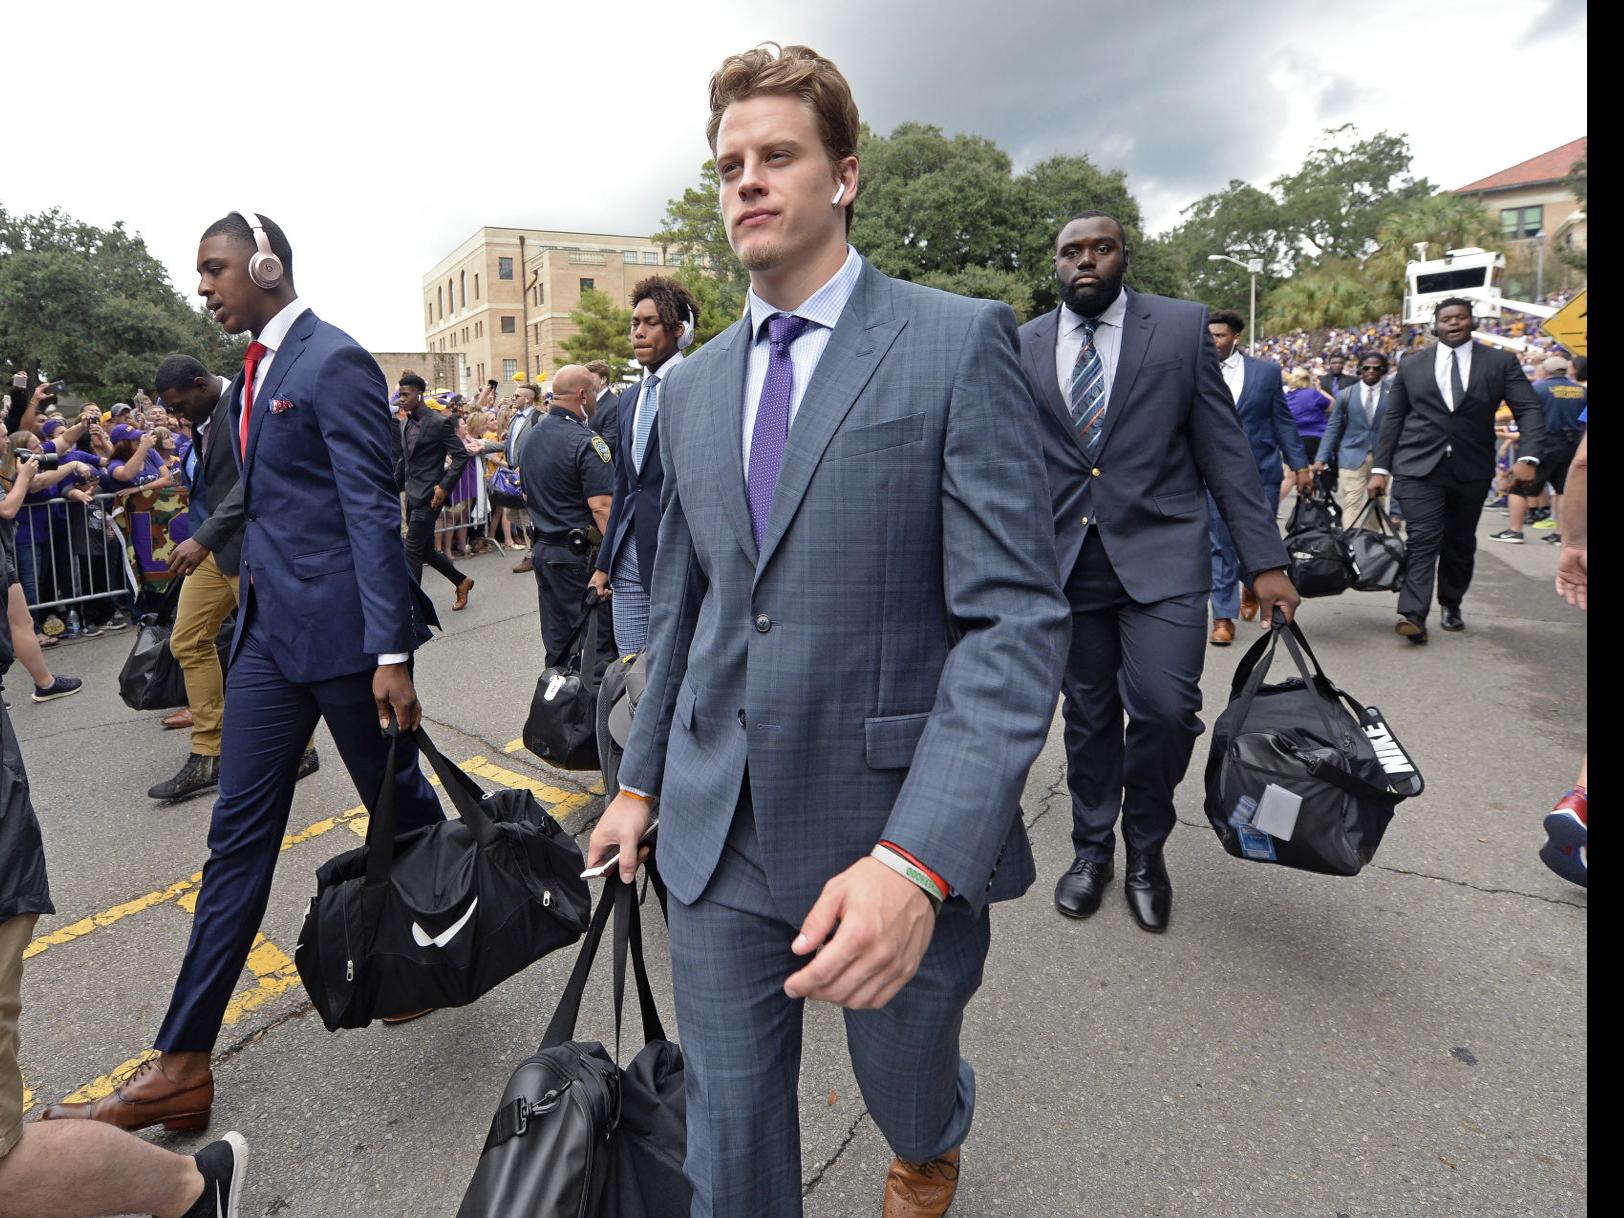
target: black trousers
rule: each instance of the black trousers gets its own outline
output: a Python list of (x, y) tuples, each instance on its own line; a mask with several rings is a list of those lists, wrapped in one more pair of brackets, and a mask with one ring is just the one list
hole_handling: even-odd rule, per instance
[(440, 510), (433, 507), (429, 501), (408, 506), (405, 548), (409, 567), (414, 581), (420, 584), (423, 568), (427, 564), (455, 586), (463, 582), (464, 576), (446, 555), (436, 548), (434, 527)]
[[(568, 547), (538, 541), (532, 551), (533, 571), (536, 579), (546, 668), (561, 667), (568, 658), (570, 641), (585, 606), (585, 596), (593, 568), (591, 557), (572, 554)], [(610, 603), (606, 600), (598, 604), (595, 673), (601, 674), (607, 664), (616, 658)]]
[(1205, 655), (1207, 589), (1147, 605), (1132, 601), (1117, 577), (1097, 533), (1091, 529), (1065, 591), (1072, 608), (1072, 639), (1062, 686), (1068, 785), (1072, 796), (1073, 842), (1077, 857), (1105, 861), (1115, 852), (1114, 826), (1120, 814), (1129, 851), (1137, 854), (1159, 850), (1176, 824), (1173, 793), (1185, 773), (1202, 726), (1200, 680)]
[(1474, 570), (1478, 523), (1493, 479), (1488, 477), (1459, 477), (1447, 457), (1425, 477), (1401, 479), (1408, 550), (1404, 580), (1399, 594), (1398, 613), (1425, 621), (1430, 610), (1435, 578), (1439, 604), (1458, 610), (1469, 587)]

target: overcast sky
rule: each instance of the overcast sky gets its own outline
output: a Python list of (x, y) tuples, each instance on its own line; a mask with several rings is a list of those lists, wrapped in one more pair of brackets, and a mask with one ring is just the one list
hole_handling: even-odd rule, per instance
[(851, 81), (863, 118), (882, 132), (910, 119), (995, 138), (1022, 168), (1053, 153), (1084, 153), (1103, 166), (1124, 168), (1154, 232), (1176, 224), (1181, 207), (1236, 177), (1261, 183), (1298, 164), (1320, 130), (1347, 122), (1409, 134), (1417, 174), (1452, 188), (1587, 134), (1586, 8), (1582, 0), (1373, 0), (1335, 6), (1266, 0), (1224, 6), (1176, 0), (1105, 4), (1089, 0), (827, 0), (820, 3), (728, 0), (640, 6), (514, 2), (287, 0), (270, 7), (172, 0), (146, 5), (56, 1), (8, 7), (10, 159), (0, 183), (0, 204), (17, 213), (57, 206), (96, 225), (126, 220), (190, 294), (198, 233), (224, 211), (247, 206), (278, 219), (293, 241), (301, 296), (373, 350), (420, 350), (422, 275), (483, 223), (648, 234), (705, 158), (706, 80), (723, 55), (765, 40), (807, 43), (837, 62)]

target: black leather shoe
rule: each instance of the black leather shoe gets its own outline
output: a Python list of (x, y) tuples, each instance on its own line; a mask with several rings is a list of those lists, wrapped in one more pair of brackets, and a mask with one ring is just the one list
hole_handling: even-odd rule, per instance
[(1130, 911), (1141, 928), (1154, 933), (1166, 931), (1170, 920), (1172, 891), (1162, 852), (1156, 851), (1143, 854), (1129, 853), (1124, 882), (1125, 894)]
[(296, 773), (296, 781), (301, 780), (317, 772), (320, 764), (316, 749), (312, 744), (305, 751), (300, 760)]
[(1087, 918), (1099, 909), (1105, 887), (1113, 877), (1114, 867), (1110, 858), (1102, 862), (1089, 859), (1077, 859), (1057, 883), (1055, 894), (1055, 906), (1062, 914), (1075, 919)]
[(1395, 632), (1401, 636), (1406, 638), (1413, 644), (1426, 644), (1428, 640), (1428, 634), (1424, 621), (1418, 618), (1407, 615), (1401, 615), (1395, 626)]
[(195, 754), (190, 754), (185, 764), (175, 776), (150, 788), (148, 792), (149, 798), (166, 802), (177, 801), (197, 793), (217, 787), (219, 758)]
[(1465, 630), (1464, 620), (1459, 607), (1440, 606), (1440, 625), (1445, 631), (1458, 632)]

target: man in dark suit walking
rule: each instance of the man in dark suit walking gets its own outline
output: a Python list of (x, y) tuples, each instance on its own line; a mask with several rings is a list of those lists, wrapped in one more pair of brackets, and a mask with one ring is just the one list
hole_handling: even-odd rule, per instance
[(1511, 469), (1516, 485), (1533, 483), (1545, 437), (1544, 412), (1514, 353), (1472, 342), (1475, 320), (1472, 301), (1453, 297), (1436, 307), (1433, 332), (1440, 342), (1404, 358), (1393, 381), (1367, 487), (1370, 496), (1385, 494), (1390, 476), (1401, 477), (1408, 534), (1408, 554), (1395, 631), (1415, 644), (1428, 642), (1427, 621), (1436, 576), (1441, 626), (1449, 632), (1465, 629), (1461, 604), (1474, 572), (1477, 524), (1493, 479), (1496, 455), (1495, 414), (1502, 400), (1512, 408), (1519, 429), (1521, 458)]
[(615, 641), (623, 655), (643, 650), (647, 643), (649, 607), (662, 503), (663, 470), (661, 461), (658, 422), (661, 389), (683, 360), (683, 350), (691, 342), (698, 306), (686, 288), (664, 277), (654, 275), (634, 287), (631, 336), (636, 357), (649, 374), (620, 397), (622, 435), (617, 438), (613, 503), (591, 586), (602, 596), (612, 596)]
[(466, 448), (457, 435), (454, 415), (430, 410), (425, 403), (426, 382), (419, 375), (407, 371), (398, 382), (400, 407), (405, 411), (396, 470), (397, 482), (405, 492), (407, 521), (406, 556), (413, 579), (420, 584), (425, 563), (453, 584), (456, 594), (453, 610), (464, 609), (475, 580), (464, 576), (448, 557), (435, 546), (435, 522), (458, 482), (470, 458)]
[(1272, 514), (1260, 498), (1257, 465), (1222, 375), (1203, 305), (1131, 292), (1122, 283), (1130, 256), (1120, 222), (1102, 212), (1075, 217), (1058, 233), (1054, 263), (1063, 304), (1021, 328), (1022, 367), (1037, 402), (1054, 514), (1059, 577), (1070, 603), (1072, 626), (1063, 705), (1076, 860), (1056, 886), (1055, 902), (1062, 914), (1080, 918), (1093, 914), (1113, 873), (1114, 826), (1120, 814), (1128, 849), (1125, 887), (1129, 908), (1141, 928), (1163, 932), (1170, 919), (1171, 887), (1161, 850), (1175, 822), (1173, 791), (1183, 776), (1201, 728), (1199, 681), (1205, 654), (1206, 601), (1211, 587), (1209, 520), (1204, 490), (1211, 492), (1260, 603), (1264, 629), (1277, 605), (1290, 617), (1300, 600), (1285, 571), (1287, 557)]
[(353, 338), (315, 316), (293, 290), (291, 249), (279, 226), (253, 213), (233, 213), (207, 228), (198, 249), (199, 293), (227, 333), (253, 332), (243, 370), (228, 387), (245, 517), (239, 587), (243, 597), (229, 668), (217, 801), (209, 832), (209, 850), (186, 953), (156, 1045), (160, 1053), (113, 1093), (88, 1104), (53, 1104), (44, 1119), (94, 1119), (132, 1130), (161, 1123), (172, 1132), (205, 1128), (215, 1096), (210, 1054), (265, 911), (289, 815), (298, 763), (317, 721), (324, 720), (365, 805), (371, 810), (386, 778), (393, 783), (397, 824), (403, 833), (444, 817), (411, 743), (402, 740), (390, 775), (384, 726), (393, 719), (410, 732), (422, 718), (409, 667), (411, 652), (428, 638), (435, 611), (408, 572), (401, 538), (387, 384), (375, 361)]
[(1327, 372), (1319, 378), (1319, 386), (1334, 398), (1342, 392), (1356, 383), (1358, 378), (1346, 371), (1346, 357), (1339, 352), (1327, 356)]

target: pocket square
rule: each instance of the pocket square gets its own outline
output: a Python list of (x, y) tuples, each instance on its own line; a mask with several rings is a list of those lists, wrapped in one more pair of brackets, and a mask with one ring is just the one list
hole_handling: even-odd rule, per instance
[(293, 408), (295, 404), (292, 400), (284, 398), (274, 398), (270, 407), (272, 413), (279, 414)]

